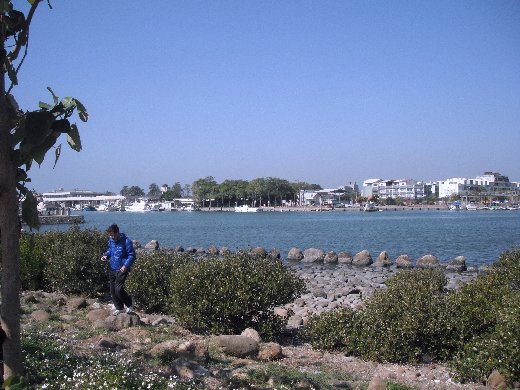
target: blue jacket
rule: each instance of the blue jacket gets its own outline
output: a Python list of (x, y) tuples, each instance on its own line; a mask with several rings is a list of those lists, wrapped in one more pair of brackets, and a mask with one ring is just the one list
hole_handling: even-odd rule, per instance
[(110, 269), (115, 271), (120, 269), (124, 265), (129, 271), (133, 264), (136, 257), (132, 242), (124, 233), (120, 233), (120, 237), (118, 241), (115, 241), (111, 238), (109, 238), (108, 243), (108, 250), (103, 254), (109, 258)]

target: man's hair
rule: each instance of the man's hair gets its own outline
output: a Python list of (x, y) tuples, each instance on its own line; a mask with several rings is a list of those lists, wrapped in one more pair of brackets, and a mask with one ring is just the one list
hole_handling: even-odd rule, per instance
[(107, 233), (119, 233), (119, 229), (118, 225), (114, 223), (115, 224), (110, 225), (107, 229)]

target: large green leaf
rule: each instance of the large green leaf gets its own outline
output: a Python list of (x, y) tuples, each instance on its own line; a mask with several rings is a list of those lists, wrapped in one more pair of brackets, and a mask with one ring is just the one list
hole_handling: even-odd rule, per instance
[(74, 99), (78, 110), (78, 114), (80, 118), (83, 122), (87, 122), (88, 120), (88, 115), (87, 111), (85, 107), (79, 100), (75, 99)]
[(79, 132), (77, 127), (75, 123), (71, 125), (71, 130), (68, 134), (67, 137), (67, 141), (71, 148), (76, 151), (80, 152), (82, 148), (81, 143)]
[(25, 127), (26, 139), (27, 143), (32, 145), (37, 146), (44, 142), (49, 135), (52, 131), (51, 126), (54, 120), (54, 116), (48, 111), (35, 111), (26, 113), (25, 123)]
[(33, 228), (39, 229), (40, 225), (37, 209), (37, 200), (33, 194), (30, 190), (26, 195), (26, 196), (22, 203), (22, 218), (25, 223), (32, 229)]
[(49, 135), (43, 143), (31, 149), (29, 153), (30, 157), (36, 162), (40, 165), (43, 161), (47, 152), (53, 147), (56, 142), (57, 138), (59, 137), (60, 133), (53, 133)]

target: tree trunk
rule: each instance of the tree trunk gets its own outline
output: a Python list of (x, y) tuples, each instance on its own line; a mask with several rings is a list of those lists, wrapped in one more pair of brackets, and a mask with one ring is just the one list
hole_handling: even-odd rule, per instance
[[(16, 190), (16, 169), (11, 160), (11, 149), (9, 139), (10, 131), (5, 94), (5, 71), (2, 65), (0, 81), (0, 235), (2, 254), (1, 301), (0, 313), (1, 317), (1, 325), (6, 334), (6, 339), (3, 345), (4, 379), (16, 373), (21, 375), (23, 370), (22, 361), (20, 333), (20, 293), (19, 236), (20, 232), (18, 214), (18, 202)], [(3, 46), (0, 53), (0, 60), (3, 65), (6, 53)], [(4, 42), (3, 33), (0, 39)]]

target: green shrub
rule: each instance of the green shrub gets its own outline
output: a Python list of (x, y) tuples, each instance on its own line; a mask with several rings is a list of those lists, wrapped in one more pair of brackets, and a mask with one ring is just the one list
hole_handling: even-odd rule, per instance
[(452, 367), (456, 370), (460, 380), (480, 382), (488, 376), (493, 369), (497, 369), (511, 381), (520, 379), (520, 311), (520, 250), (516, 249), (502, 254), (497, 262), (489, 272), (468, 283), (452, 293), (449, 297), (450, 322), (448, 327), (458, 338), (454, 341), (458, 352), (452, 363)]
[(454, 340), (456, 349), (462, 349), (465, 343), (477, 336), (491, 331), (496, 324), (497, 318), (503, 304), (503, 300), (514, 291), (520, 289), (520, 250), (504, 252), (491, 270), (487, 273), (479, 276), (474, 280), (460, 287), (449, 295), (448, 302), (450, 323), (448, 327), (458, 338)]
[(446, 316), (445, 297), (443, 293), (446, 282), (446, 278), (442, 270), (415, 270), (402, 272), (387, 280), (388, 289), (378, 291), (365, 302), (364, 308), (357, 313), (358, 319), (354, 337), (357, 338), (356, 353), (365, 359), (377, 361), (387, 361), (399, 363), (410, 363), (420, 361), (423, 355), (427, 355), (433, 359), (445, 359), (449, 353), (447, 347), (450, 335), (445, 331)]
[(227, 333), (238, 333), (249, 327), (256, 328), (265, 339), (272, 338), (284, 328), (286, 322), (272, 314), (273, 308), (290, 302), (302, 293), (305, 287), (303, 280), (296, 276), (280, 260), (266, 259), (259, 259), (244, 253), (232, 255), (226, 255), (221, 259), (206, 259), (183, 263), (173, 271), (170, 283), (170, 311), (185, 326), (194, 330), (218, 334)]
[(23, 234), (20, 238), (20, 274), (22, 289), (27, 290), (39, 290), (44, 288), (45, 284), (43, 275), (46, 262), (41, 238), (39, 235), (31, 234)]
[(312, 316), (300, 333), (301, 337), (315, 348), (325, 350), (341, 350), (347, 353), (352, 353), (354, 349), (354, 345), (355, 341), (352, 337), (354, 333), (356, 317), (355, 312), (349, 308), (343, 308), (337, 310), (325, 312), (319, 315)]
[(474, 337), (452, 361), (451, 366), (457, 373), (456, 378), (461, 381), (484, 382), (493, 370), (497, 370), (506, 377), (509, 384), (520, 381), (520, 289), (504, 299), (501, 308), (497, 310), (496, 324), (494, 328), (488, 332)]
[(172, 272), (175, 266), (180, 266), (183, 262), (190, 261), (191, 257), (187, 254), (181, 254), (161, 251), (152, 253), (139, 253), (126, 282), (126, 289), (135, 299), (140, 310), (151, 312), (166, 312), (169, 299), (169, 283)]
[(107, 236), (94, 229), (81, 230), (78, 226), (74, 226), (65, 232), (49, 232), (42, 235), (42, 245), (47, 263), (43, 273), (47, 284), (46, 288), (52, 291), (58, 291), (69, 294), (82, 294), (92, 296), (99, 292), (106, 291), (108, 283), (108, 263), (100, 260), (102, 254), (107, 248)]

